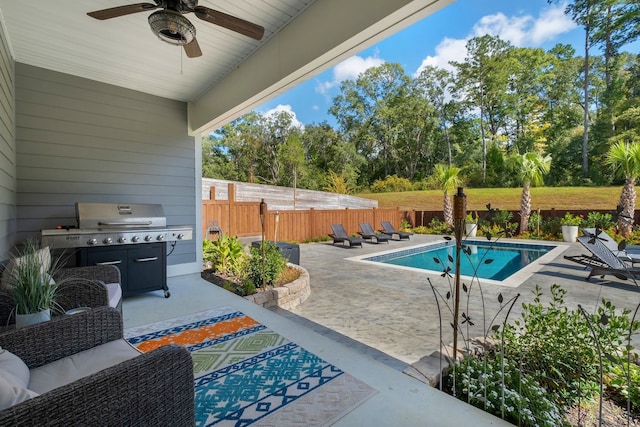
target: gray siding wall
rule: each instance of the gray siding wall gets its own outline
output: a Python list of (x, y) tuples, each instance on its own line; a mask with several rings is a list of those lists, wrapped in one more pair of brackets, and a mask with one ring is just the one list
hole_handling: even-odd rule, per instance
[[(196, 227), (196, 200), (200, 200), (200, 186), (196, 186), (195, 139), (187, 135), (187, 103), (162, 98), (69, 75), (18, 63), (15, 67), (16, 77), (16, 137), (18, 178), (17, 182), (18, 234), (21, 239), (31, 235), (40, 235), (40, 230), (54, 228), (58, 225), (75, 225), (75, 202), (123, 203), (154, 203), (163, 205), (168, 225), (188, 225)], [(178, 243), (172, 255), (168, 257), (168, 265), (196, 262), (196, 239)]]
[(14, 87), (15, 76), (14, 69), (14, 62), (7, 41), (6, 32), (2, 25), (2, 20), (0, 20), (0, 261), (7, 259), (11, 248), (15, 242), (16, 236), (16, 192), (17, 184), (15, 138), (15, 110)]

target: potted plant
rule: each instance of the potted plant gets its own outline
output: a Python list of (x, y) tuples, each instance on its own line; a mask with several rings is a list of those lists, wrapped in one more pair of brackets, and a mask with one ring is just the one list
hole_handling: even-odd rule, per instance
[(57, 307), (55, 299), (58, 285), (51, 279), (56, 266), (52, 266), (49, 248), (40, 248), (40, 244), (36, 240), (28, 239), (22, 248), (16, 252), (15, 256), (11, 260), (5, 272), (9, 276), (6, 283), (7, 289), (16, 302), (15, 310), (16, 320), (16, 327), (20, 327), (49, 320), (51, 316), (51, 310)]
[(562, 232), (564, 242), (575, 242), (578, 236), (578, 228), (582, 222), (582, 217), (573, 215), (568, 211), (561, 220)]
[(477, 213), (474, 211), (466, 215), (465, 222), (465, 228), (466, 236), (469, 237), (475, 237), (476, 235), (478, 226), (477, 221), (478, 217)]

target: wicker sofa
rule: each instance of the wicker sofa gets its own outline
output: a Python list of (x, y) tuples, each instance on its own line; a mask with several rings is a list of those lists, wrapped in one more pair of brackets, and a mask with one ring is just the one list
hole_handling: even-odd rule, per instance
[[(39, 395), (0, 411), (0, 425), (25, 426), (68, 426), (77, 425), (124, 426), (191, 426), (195, 425), (193, 363), (188, 351), (180, 346), (170, 345), (137, 356), (88, 376)], [(101, 307), (72, 315), (57, 316), (50, 321), (6, 332), (0, 334), (0, 347), (21, 358), (30, 370), (113, 341), (123, 339), (123, 327), (120, 314), (115, 308)]]
[[(54, 280), (59, 283), (56, 300), (62, 312), (79, 307), (97, 307), (110, 305), (109, 284), (113, 284), (119, 288), (121, 277), (119, 269), (113, 265), (93, 266), (66, 268), (58, 270), (54, 275)], [(9, 292), (0, 290), (0, 327), (15, 323), (14, 314), (16, 304)], [(116, 308), (121, 311), (121, 289), (120, 296)], [(0, 267), (0, 278), (4, 268)]]

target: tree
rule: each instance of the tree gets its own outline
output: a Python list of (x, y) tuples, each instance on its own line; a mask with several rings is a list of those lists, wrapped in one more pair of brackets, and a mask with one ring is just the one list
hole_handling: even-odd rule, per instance
[(347, 80), (341, 83), (341, 94), (334, 98), (329, 111), (337, 120), (340, 128), (348, 140), (354, 143), (359, 154), (365, 157), (368, 170), (366, 176), (368, 185), (376, 179), (385, 177), (390, 174), (391, 168), (398, 154), (394, 151), (397, 138), (398, 119), (403, 116), (397, 113), (397, 108), (407, 100), (409, 79), (400, 64), (385, 63), (377, 67), (368, 69), (355, 80)]
[[(566, 5), (565, 14), (570, 15), (575, 22), (583, 26), (585, 32), (584, 45), (585, 49), (584, 64), (583, 110), (583, 127), (582, 162), (582, 173), (585, 178), (588, 172), (588, 140), (589, 118), (589, 88), (590, 84), (589, 77), (589, 50), (591, 45), (590, 41), (594, 23), (594, 7), (597, 2), (603, 0), (573, 0)], [(557, 2), (560, 0), (548, 0), (548, 2)]]
[(467, 43), (467, 55), (463, 63), (451, 62), (458, 69), (457, 80), (458, 84), (456, 91), (464, 96), (469, 104), (469, 108), (479, 110), (480, 131), (482, 142), (482, 179), (484, 183), (486, 172), (487, 138), (494, 139), (500, 128), (504, 128), (504, 122), (508, 76), (505, 59), (512, 47), (509, 43), (491, 35), (487, 35), (470, 39)]
[(607, 154), (606, 161), (614, 170), (616, 176), (623, 178), (625, 181), (618, 204), (618, 232), (627, 238), (631, 234), (635, 209), (635, 202), (636, 198), (635, 185), (636, 180), (640, 174), (640, 143), (627, 144), (623, 140), (611, 146)]
[(543, 177), (549, 172), (552, 158), (548, 155), (544, 156), (536, 151), (523, 153), (522, 155), (514, 156), (515, 169), (518, 174), (518, 177), (523, 187), (520, 208), (520, 234), (527, 230), (528, 222), (531, 211), (531, 185), (537, 186), (543, 184)]
[(462, 181), (460, 175), (460, 168), (453, 166), (448, 166), (441, 164), (435, 166), (434, 174), (436, 182), (444, 194), (443, 205), (443, 212), (444, 220), (449, 226), (453, 227), (454, 223), (453, 212), (453, 206), (449, 194), (462, 184)]

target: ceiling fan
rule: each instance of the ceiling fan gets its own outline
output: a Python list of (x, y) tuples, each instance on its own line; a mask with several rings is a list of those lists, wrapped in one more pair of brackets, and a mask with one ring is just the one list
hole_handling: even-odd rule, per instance
[(264, 28), (250, 22), (219, 11), (202, 6), (198, 6), (198, 0), (154, 0), (155, 3), (138, 3), (89, 12), (86, 15), (99, 20), (104, 20), (136, 13), (154, 10), (159, 8), (163, 9), (149, 15), (148, 21), (153, 33), (165, 42), (183, 47), (188, 58), (201, 57), (202, 53), (197, 41), (195, 28), (191, 22), (182, 15), (193, 12), (197, 18), (247, 36), (256, 40), (262, 39), (264, 32)]

